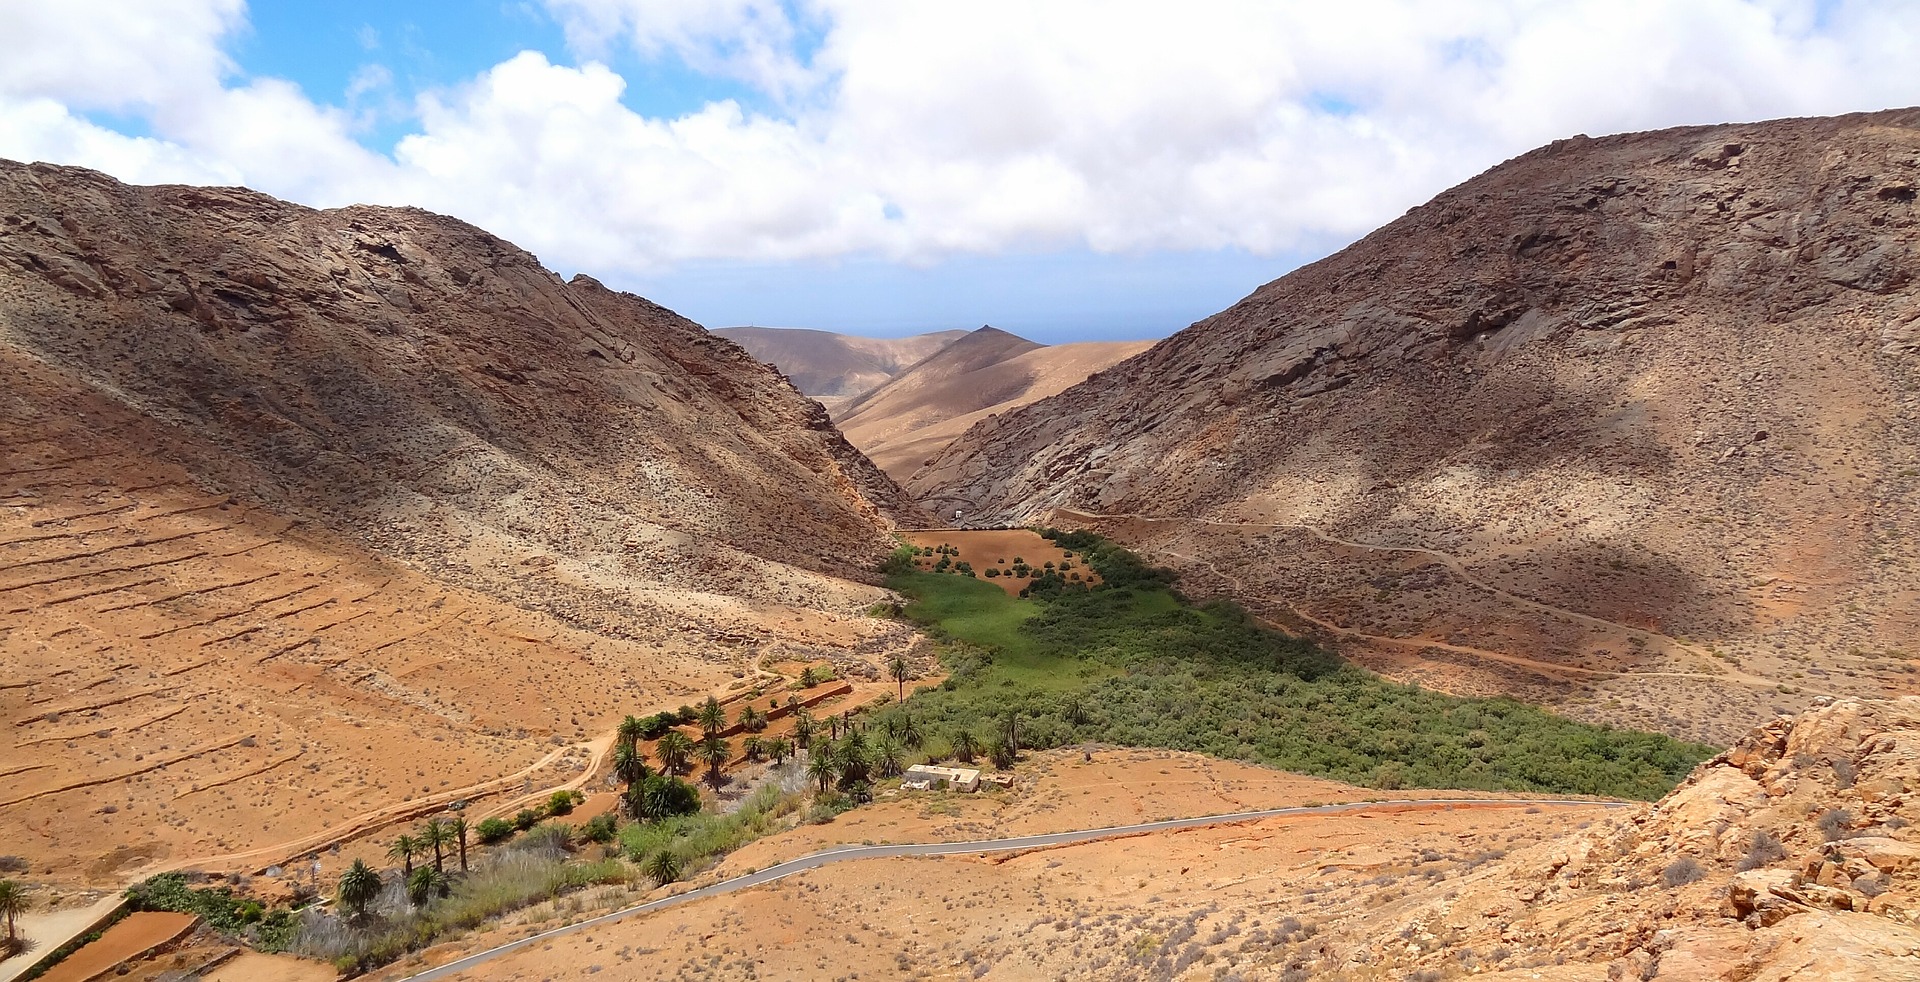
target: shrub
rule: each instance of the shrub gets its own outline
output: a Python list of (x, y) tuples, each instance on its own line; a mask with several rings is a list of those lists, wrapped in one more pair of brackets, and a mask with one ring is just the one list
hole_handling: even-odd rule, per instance
[(1661, 877), (1663, 884), (1669, 889), (1699, 881), (1705, 877), (1707, 871), (1697, 860), (1689, 856), (1684, 856), (1669, 864), (1663, 871)]
[(496, 817), (482, 820), (475, 828), (476, 834), (480, 842), (484, 844), (495, 844), (510, 838), (516, 830), (515, 824)]
[(1824, 812), (1817, 818), (1816, 823), (1826, 841), (1833, 841), (1844, 838), (1853, 821), (1853, 815), (1845, 809), (1836, 808)]
[(1001, 575), (1001, 571), (996, 567), (988, 567), (984, 572), (984, 576), (988, 578), (996, 578)]
[(540, 822), (543, 816), (539, 812), (529, 808), (520, 810), (512, 819), (513, 826), (520, 831), (525, 831)]
[(617, 817), (611, 813), (605, 813), (589, 820), (582, 829), (582, 837), (587, 841), (599, 844), (610, 843), (615, 837), (617, 829)]
[(1756, 830), (1751, 838), (1748, 852), (1736, 865), (1736, 869), (1742, 871), (1765, 867), (1786, 857), (1786, 851), (1779, 840), (1763, 830)]
[(574, 808), (573, 793), (569, 790), (554, 791), (547, 804), (547, 810), (550, 815), (561, 816), (569, 814)]
[(887, 576), (897, 575), (912, 571), (916, 557), (921, 553), (912, 546), (901, 543), (879, 564), (879, 571)]

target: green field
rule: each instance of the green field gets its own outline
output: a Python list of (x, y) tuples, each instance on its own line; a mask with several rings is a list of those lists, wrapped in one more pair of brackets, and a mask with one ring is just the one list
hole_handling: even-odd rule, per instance
[(903, 612), (941, 641), (951, 678), (875, 715), (887, 732), (902, 732), (909, 716), (927, 754), (938, 755), (962, 727), (985, 744), (1004, 735), (1011, 714), (1020, 747), (1047, 748), (1082, 742), (1189, 750), (1382, 788), (1414, 787), (1578, 793), (1653, 800), (1717, 749), (1663, 736), (1578, 723), (1511, 699), (1463, 699), (1381, 679), (1306, 641), (1266, 629), (1233, 604), (1191, 605), (1171, 590), (1172, 575), (1143, 567), (1135, 556), (1081, 532), (1064, 536), (1108, 581), (1093, 590), (1067, 589), (1036, 599), (1015, 599), (989, 583), (951, 574), (918, 572), (893, 575), (889, 585), (913, 599)]

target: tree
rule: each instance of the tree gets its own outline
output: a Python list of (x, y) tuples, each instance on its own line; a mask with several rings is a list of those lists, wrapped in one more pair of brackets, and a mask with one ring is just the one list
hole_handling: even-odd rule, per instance
[(903, 653), (896, 652), (890, 661), (888, 666), (889, 676), (896, 681), (898, 688), (898, 695), (899, 701), (904, 702), (904, 683), (910, 676), (910, 667)]
[(0, 879), (0, 913), (5, 916), (7, 923), (7, 939), (9, 952), (18, 946), (15, 921), (17, 915), (25, 912), (32, 905), (24, 886), (10, 879)]
[(461, 872), (465, 873), (469, 871), (467, 852), (467, 840), (471, 827), (464, 816), (456, 815), (447, 825), (458, 848)]
[(763, 758), (765, 751), (765, 743), (757, 736), (749, 735), (742, 741), (742, 753), (748, 760), (757, 761)]
[(659, 757), (663, 769), (669, 773), (684, 773), (692, 756), (693, 744), (690, 738), (678, 730), (671, 730), (660, 738), (656, 746), (656, 753)]
[(727, 725), (725, 711), (716, 698), (710, 695), (699, 710), (697, 720), (703, 732), (710, 736), (715, 735), (726, 729)]
[(387, 853), (387, 859), (401, 861), (403, 865), (403, 879), (411, 878), (413, 871), (413, 859), (424, 851), (424, 845), (411, 835), (401, 834)]
[(799, 749), (808, 749), (815, 729), (815, 722), (809, 710), (804, 706), (798, 706), (793, 713), (793, 732), (795, 744)]
[(819, 683), (814, 667), (810, 665), (803, 668), (798, 680), (802, 688), (810, 688)]
[(955, 733), (952, 740), (952, 746), (954, 754), (961, 762), (971, 764), (979, 753), (981, 749), (977, 738), (970, 730), (962, 728)]
[(1011, 752), (1017, 755), (1020, 748), (1019, 735), (1019, 727), (1018, 712), (1009, 710), (1005, 717), (1003, 727), (1003, 740)]
[(1009, 742), (1003, 738), (994, 740), (989, 750), (989, 755), (995, 767), (1004, 770), (1012, 768), (1017, 761), (1017, 753)]
[(337, 896), (339, 904), (355, 918), (364, 917), (367, 907), (379, 894), (381, 887), (379, 876), (361, 860), (355, 859), (353, 863), (340, 877)]
[(451, 830), (443, 819), (436, 817), (429, 819), (422, 825), (420, 839), (423, 846), (432, 849), (434, 854), (434, 870), (444, 873), (444, 848), (452, 843)]
[(682, 870), (681, 861), (668, 849), (659, 849), (649, 855), (642, 865), (642, 871), (662, 885), (673, 882), (680, 877)]
[(900, 737), (905, 746), (918, 750), (924, 745), (924, 735), (911, 716), (903, 713), (903, 721), (901, 727)]
[(836, 764), (830, 752), (810, 752), (807, 771), (810, 778), (818, 782), (822, 793), (828, 791), (837, 774)]
[(731, 748), (726, 740), (714, 732), (701, 741), (698, 750), (699, 760), (708, 767), (706, 776), (710, 785), (717, 791), (724, 782), (724, 769), (732, 754)]
[(881, 777), (895, 777), (901, 774), (904, 768), (903, 756), (899, 747), (891, 740), (882, 740), (876, 745), (873, 757), (874, 770)]
[(613, 754), (612, 766), (615, 776), (629, 788), (644, 779), (650, 773), (643, 754), (636, 747), (623, 744), (616, 747)]
[(767, 725), (767, 715), (749, 704), (742, 707), (738, 717), (738, 724), (743, 731), (756, 733), (765, 729)]
[(447, 878), (440, 872), (429, 867), (422, 867), (411, 875), (406, 881), (406, 888), (410, 902), (417, 908), (426, 905), (434, 895), (445, 897), (450, 891)]
[(792, 743), (784, 739), (776, 737), (763, 743), (763, 749), (776, 765), (784, 763), (793, 753)]
[(617, 744), (633, 750), (648, 728), (648, 723), (630, 714), (623, 719), (617, 728)]

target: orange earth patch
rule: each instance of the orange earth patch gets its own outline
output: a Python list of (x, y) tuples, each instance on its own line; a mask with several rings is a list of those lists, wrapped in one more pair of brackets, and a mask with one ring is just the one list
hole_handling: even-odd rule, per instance
[[(959, 550), (956, 562), (968, 562), (979, 577), (1000, 587), (1010, 594), (1017, 595), (1031, 580), (1010, 575), (1011, 567), (1020, 559), (1036, 570), (1043, 569), (1046, 563), (1072, 563), (1068, 576), (1078, 572), (1083, 582), (1096, 583), (1100, 580), (1077, 553), (1072, 555), (1030, 529), (1005, 529), (1000, 530), (935, 530), (904, 533), (903, 538), (910, 544), (920, 547), (951, 546)], [(921, 556), (915, 563), (920, 569), (931, 570), (939, 556)], [(1002, 575), (988, 578), (985, 571), (996, 567)]]

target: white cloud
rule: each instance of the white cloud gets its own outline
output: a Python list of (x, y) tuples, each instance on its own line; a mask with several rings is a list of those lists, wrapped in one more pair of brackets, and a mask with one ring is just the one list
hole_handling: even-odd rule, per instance
[[(387, 158), (356, 143), (354, 117), (270, 78), (235, 79), (223, 47), (242, 24), (238, 0), (180, 0), (134, 6), (139, 16), (47, 16), (49, 5), (0, 0), (0, 21), (26, 26), (0, 39), (0, 154), (86, 163), (134, 180), (239, 180), (306, 203), (412, 202), (471, 219), (567, 267), (614, 273), (686, 261), (872, 255), (917, 261), (955, 253), (1068, 248), (1108, 251), (1237, 248), (1266, 253), (1357, 235), (1496, 161), (1561, 136), (1714, 121), (1872, 109), (1920, 102), (1920, 7), (1897, 0), (1511, 0), (1507, 2), (1195, 0), (979, 0), (966, 4), (881, 0), (546, 0), (582, 59), (629, 52), (751, 86), (772, 110), (719, 100), (676, 119), (646, 117), (626, 108), (626, 80), (597, 60), (557, 65), (551, 55), (527, 51), (412, 107), (414, 129)], [(123, 137), (82, 115), (100, 109), (140, 114), (154, 136)], [(356, 77), (356, 98), (385, 88), (372, 73)]]

